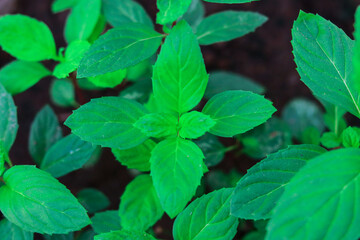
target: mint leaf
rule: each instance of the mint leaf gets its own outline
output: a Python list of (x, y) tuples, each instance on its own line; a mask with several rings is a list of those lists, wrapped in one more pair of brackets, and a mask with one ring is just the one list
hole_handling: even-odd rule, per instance
[(128, 149), (124, 150), (113, 148), (112, 151), (115, 157), (121, 164), (126, 166), (131, 169), (135, 169), (143, 172), (150, 171), (150, 162), (151, 152), (156, 145), (156, 143), (152, 140), (148, 139), (141, 144), (133, 148)]
[(5, 219), (4, 219), (0, 221), (0, 228), (1, 236), (2, 240), (33, 240), (34, 238), (33, 233), (31, 232), (24, 231), (19, 227), (9, 221)]
[(113, 88), (122, 83), (122, 82), (126, 76), (127, 72), (127, 70), (125, 69), (123, 70), (118, 70), (114, 72), (110, 72), (102, 75), (99, 75), (94, 77), (90, 77), (87, 79), (95, 85), (95, 86), (105, 88)]
[(41, 109), (37, 114), (34, 120), (31, 125), (30, 129), (29, 142), (28, 148), (31, 156), (37, 164), (40, 164), (44, 157), (46, 152), (59, 140), (62, 138), (62, 131), (59, 124), (57, 117), (53, 111), (50, 106), (47, 105)]
[(68, 79), (54, 79), (50, 88), (50, 96), (53, 103), (58, 106), (63, 107), (74, 107), (78, 106), (78, 104), (75, 99), (75, 89), (73, 83)]
[(148, 26), (153, 28), (153, 24), (151, 19), (142, 6), (134, 0), (124, 0), (120, 1), (114, 0), (103, 0), (103, 9), (106, 19), (112, 26), (116, 27), (121, 26), (125, 24), (132, 23), (140, 23)]
[(80, 1), (78, 0), (54, 0), (54, 1), (51, 6), (52, 11), (53, 13), (57, 13), (68, 9), (73, 7)]
[(104, 194), (100, 191), (96, 189), (92, 188), (85, 188), (78, 192), (76, 196), (79, 201), (89, 213), (94, 213), (105, 209), (110, 206), (110, 202), (106, 195)]
[(154, 137), (158, 138), (170, 136), (176, 136), (177, 132), (177, 130), (178, 118), (172, 114), (160, 113), (152, 113), (144, 116), (134, 123), (134, 127), (138, 129), (144, 134), (149, 137)]
[(124, 229), (131, 230), (145, 231), (149, 228), (153, 226), (162, 216), (164, 212), (161, 205), (153, 184), (152, 178), (148, 175), (138, 175), (132, 182), (130, 182), (127, 186), (124, 193), (121, 197), (119, 211), (119, 215), (121, 219), (121, 225)]
[(243, 133), (265, 122), (276, 111), (271, 102), (267, 100), (262, 96), (249, 92), (239, 90), (235, 91), (227, 91), (216, 95), (210, 99), (204, 107), (202, 112), (205, 114), (210, 116), (216, 123), (210, 130), (209, 132), (215, 135), (223, 137), (231, 137), (238, 134)]
[(78, 71), (78, 76), (79, 78), (99, 75), (136, 65), (137, 64), (153, 55), (157, 50), (161, 43), (163, 35), (156, 32), (151, 28), (145, 25), (133, 23), (135, 24), (126, 24), (110, 30), (108, 31), (97, 40), (94, 43), (85, 55), (81, 62)]
[(229, 10), (230, 11), (225, 11), (211, 15), (203, 20), (196, 29), (196, 33), (198, 40), (201, 45), (209, 45), (214, 43), (219, 42), (229, 41), (243, 36), (254, 31), (257, 28), (264, 24), (268, 18), (258, 13), (252, 12), (233, 11)]
[(338, 147), (340, 146), (342, 141), (341, 137), (337, 136), (334, 132), (327, 132), (323, 134), (320, 140), (321, 144), (325, 147), (329, 149)]
[(153, 56), (135, 65), (128, 68), (127, 69), (127, 76), (126, 78), (130, 81), (137, 82), (141, 80), (149, 80), (152, 74), (152, 66), (155, 59), (154, 58), (156, 57)]
[(86, 40), (90, 37), (94, 30), (100, 16), (101, 8), (101, 0), (80, 0), (74, 7), (68, 17), (65, 26), (64, 34), (67, 42), (70, 43), (77, 40)]
[(0, 71), (0, 82), (10, 94), (14, 95), (22, 92), (26, 90), (34, 85), (43, 78), (50, 75), (50, 73), (42, 64), (35, 62), (18, 61), (14, 61), (4, 66)]
[(159, 10), (156, 17), (156, 22), (163, 25), (167, 24), (172, 23), (175, 21), (185, 13), (189, 7), (191, 3), (191, 0), (157, 0), (157, 6)]
[(315, 145), (297, 145), (293, 146), (290, 146), (286, 149), (270, 155), (252, 168), (241, 178), (236, 187), (231, 202), (231, 214), (239, 218), (257, 220), (270, 218), (274, 208), (282, 195), (287, 185), (293, 177), (309, 160), (326, 152), (323, 148)]
[(205, 176), (206, 187), (211, 191), (218, 190), (224, 188), (234, 188), (239, 180), (241, 179), (242, 175), (234, 169), (233, 169), (229, 172), (225, 172), (221, 170), (213, 170), (211, 171), (207, 174)]
[(360, 147), (360, 129), (358, 128), (353, 127), (349, 127), (343, 131), (341, 136), (342, 140), (342, 143), (344, 147), (349, 148), (349, 147), (358, 148)]
[(353, 78), (353, 81), (355, 85), (355, 89), (358, 91), (360, 91), (360, 8), (358, 7), (355, 14), (355, 22), (354, 26), (355, 30), (354, 35), (355, 40), (355, 44), (353, 56), (352, 60), (353, 66), (353, 72), (351, 77)]
[(174, 27), (166, 38), (154, 67), (153, 78), (153, 87), (155, 99), (159, 102), (161, 102), (161, 107), (178, 113), (183, 113), (188, 111), (195, 107), (200, 101), (202, 98), (207, 84), (208, 78), (200, 48), (190, 26), (185, 21), (181, 21)]
[(161, 142), (153, 149), (150, 161), (151, 163), (151, 174), (156, 191), (160, 199), (161, 204), (166, 213), (173, 219), (179, 212), (181, 212), (194, 195), (203, 175), (202, 167), (203, 163), (202, 161), (204, 157), (203, 154), (197, 145), (190, 141), (175, 137), (177, 138), (169, 138)]
[(147, 114), (147, 110), (143, 106), (136, 102), (118, 97), (102, 97), (104, 98), (93, 99), (88, 103), (75, 110), (71, 116), (66, 120), (65, 125), (71, 128), (72, 132), (84, 140), (91, 142), (94, 144), (112, 148), (127, 149), (134, 147), (145, 141), (148, 137), (144, 135), (136, 128), (132, 126), (139, 118)]
[(110, 232), (113, 231), (121, 230), (122, 228), (120, 224), (120, 220), (118, 210), (109, 210), (111, 211), (107, 211), (96, 213), (91, 219), (92, 223), (92, 227), (97, 234)]
[(82, 141), (80, 138), (71, 134), (55, 143), (46, 153), (45, 158), (41, 161), (40, 168), (43, 170), (49, 172), (52, 176), (57, 178), (65, 175), (73, 171), (81, 168), (90, 158), (96, 147), (90, 143)]
[(206, 2), (216, 3), (227, 4), (238, 4), (251, 2), (256, 1), (260, 1), (258, 0), (203, 0)]
[(192, 1), (188, 9), (185, 13), (180, 19), (182, 19), (187, 20), (185, 21), (194, 28), (196, 28), (203, 19), (205, 15), (205, 10), (204, 5), (201, 0), (192, 0)]
[(204, 155), (205, 159), (205, 163), (207, 167), (212, 167), (217, 165), (223, 160), (226, 150), (226, 149), (216, 136), (206, 133), (206, 134), (196, 141), (195, 142), (202, 151)]
[(144, 103), (148, 101), (150, 93), (152, 92), (152, 84), (151, 79), (143, 79), (145, 80), (141, 80), (137, 81), (132, 85), (121, 91), (119, 96), (127, 99), (134, 100), (140, 103)]
[(267, 235), (266, 239), (272, 240), (281, 238), (294, 239), (306, 239), (310, 233), (313, 239), (356, 239), (360, 236), (360, 232), (357, 224), (360, 220), (360, 212), (358, 208), (358, 201), (360, 194), (360, 189), (357, 187), (360, 183), (360, 150), (351, 148), (332, 151), (321, 155), (309, 161), (294, 177), (286, 187), (282, 196), (278, 202), (271, 219), (267, 227)]
[(208, 116), (200, 112), (195, 111), (191, 111), (193, 112), (186, 113), (181, 116), (179, 122), (179, 128), (180, 126), (179, 135), (183, 138), (194, 139), (199, 137), (205, 134), (212, 127), (217, 123)]
[(10, 221), (20, 227), (24, 230), (33, 232), (51, 234), (64, 234), (73, 231), (79, 230), (89, 224), (90, 222), (85, 210), (67, 188), (49, 174), (32, 166), (21, 165), (23, 166), (14, 166), (4, 173), (4, 177), (5, 185), (0, 188), (0, 209), (4, 216)]
[(13, 100), (10, 94), (6, 92), (5, 88), (0, 84), (0, 117), (1, 115), (0, 122), (0, 142), (8, 153), (15, 140), (17, 133), (18, 128), (17, 117), (17, 110)]
[(235, 236), (237, 231), (237, 227), (239, 223), (237, 218), (230, 215), (230, 199), (233, 189), (223, 189), (212, 192), (197, 199), (193, 202), (182, 212), (178, 216), (175, 221), (173, 229), (174, 240), (201, 239), (209, 239), (207, 240), (215, 239), (232, 240)]
[(124, 230), (120, 230), (122, 231), (116, 231), (108, 233), (106, 233), (95, 236), (94, 240), (155, 240), (155, 238), (151, 236), (151, 235), (144, 232), (132, 231)]

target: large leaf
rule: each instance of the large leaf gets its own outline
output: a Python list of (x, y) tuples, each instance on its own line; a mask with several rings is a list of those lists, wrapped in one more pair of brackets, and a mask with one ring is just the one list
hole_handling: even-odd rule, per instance
[(97, 234), (120, 230), (122, 229), (120, 222), (119, 214), (118, 210), (109, 210), (111, 211), (106, 211), (98, 213), (95, 214), (91, 219), (92, 223), (92, 227)]
[(0, 227), (1, 239), (4, 240), (32, 240), (34, 239), (33, 235), (35, 235), (31, 232), (24, 231), (19, 227), (9, 221), (5, 219), (3, 219), (0, 223)]
[(295, 176), (286, 187), (282, 196), (278, 202), (271, 219), (267, 227), (268, 230), (266, 239), (290, 239), (294, 240), (307, 239), (349, 239), (358, 239), (360, 235), (359, 223), (360, 219), (359, 199), (360, 195), (360, 150), (351, 148), (332, 151), (319, 156), (309, 161)]
[(84, 140), (91, 142), (94, 144), (112, 148), (127, 149), (134, 147), (140, 144), (148, 138), (147, 136), (141, 133), (142, 132), (132, 125), (141, 117), (145, 115), (147, 111), (143, 106), (136, 102), (118, 97), (102, 97), (104, 98), (93, 99), (88, 103), (82, 106), (78, 109), (66, 120), (65, 125), (71, 128), (72, 132)]
[(94, 240), (155, 240), (155, 238), (151, 236), (151, 235), (144, 232), (135, 231), (123, 230), (119, 230), (121, 231), (116, 231), (108, 233), (106, 233), (95, 236)]
[(190, 141), (182, 139), (177, 137), (178, 138), (170, 138), (161, 142), (153, 149), (151, 159), (151, 174), (156, 191), (160, 199), (161, 204), (166, 213), (173, 219), (179, 212), (181, 212), (194, 195), (202, 177), (203, 173), (202, 167), (203, 163), (202, 161), (204, 157), (203, 154), (197, 145)]
[(51, 234), (62, 234), (74, 231), (79, 230), (89, 224), (90, 222), (85, 210), (65, 186), (61, 184), (49, 174), (32, 166), (20, 165), (22, 166), (14, 166), (4, 173), (4, 179), (5, 185), (0, 188), (0, 209), (3, 214), (8, 220), (17, 225), (26, 231)]
[(359, 93), (360, 89), (360, 8), (358, 7), (355, 14), (355, 25), (354, 23), (355, 30), (354, 34), (355, 42), (354, 52), (352, 60), (353, 66), (353, 72), (351, 78), (352, 76), (355, 86), (355, 88)]
[(270, 155), (250, 169), (245, 176), (242, 177), (238, 183), (231, 201), (231, 214), (240, 218), (257, 220), (270, 218), (273, 210), (283, 193), (286, 186), (294, 175), (311, 159), (320, 155), (326, 151), (322, 148), (315, 145), (298, 145), (294, 146), (290, 146), (289, 148)]
[(262, 25), (267, 21), (267, 17), (255, 12), (232, 11), (230, 10), (214, 14), (204, 19), (199, 25), (196, 30), (196, 34), (201, 45), (207, 45), (212, 44), (218, 42), (228, 41), (237, 38), (241, 37), (253, 31)]
[(154, 67), (153, 80), (153, 87), (155, 99), (161, 103), (162, 108), (168, 109), (180, 113), (190, 110), (198, 104), (203, 96), (207, 84), (208, 78), (200, 48), (190, 26), (185, 21), (181, 21), (174, 27), (165, 41)]
[(239, 90), (235, 91), (226, 91), (216, 95), (210, 99), (204, 107), (202, 112), (205, 114), (210, 116), (216, 123), (210, 130), (209, 132), (215, 135), (223, 137), (231, 137), (238, 134), (243, 133), (263, 123), (270, 118), (272, 114), (276, 111), (271, 102), (267, 100), (262, 96), (249, 92)]
[(154, 187), (153, 182), (150, 175), (139, 175), (130, 183), (126, 187), (125, 191), (121, 197), (119, 211), (119, 215), (121, 219), (121, 226), (126, 229), (130, 230), (131, 229), (141, 231), (145, 231), (149, 228), (153, 226), (162, 216), (164, 212), (160, 203), (159, 197), (158, 197)]
[(298, 71), (302, 80), (313, 92), (317, 96), (333, 104), (343, 108), (356, 116), (360, 117), (359, 98), (359, 91), (356, 90), (354, 81), (351, 76), (353, 70), (352, 61), (354, 42), (340, 29), (330, 22), (318, 15), (308, 14), (301, 11), (298, 18), (295, 22), (292, 31), (293, 41), (292, 39), (293, 51)]
[(51, 32), (45, 24), (27, 16), (17, 14), (19, 15), (7, 15), (0, 18), (0, 45), (4, 50), (20, 60), (29, 61), (39, 61), (56, 58), (56, 51), (55, 42)]
[(94, 213), (105, 209), (110, 206), (110, 202), (106, 195), (100, 191), (96, 189), (92, 188), (85, 188), (78, 192), (76, 196), (79, 201), (89, 213)]
[(132, 66), (137, 64), (153, 55), (160, 46), (163, 35), (156, 32), (151, 28), (145, 25), (132, 23), (134, 24), (126, 24), (110, 30), (103, 35), (97, 40), (93, 44), (80, 63), (78, 71), (78, 77), (89, 77), (103, 74)]
[(210, 194), (205, 195), (191, 203), (176, 219), (174, 224), (173, 233), (175, 240), (186, 240), (190, 239), (195, 240), (232, 240), (237, 232), (238, 220), (237, 218), (230, 215), (230, 199), (233, 189), (229, 188), (230, 189), (223, 189), (209, 193)]
[(175, 21), (186, 12), (190, 5), (192, 0), (157, 0), (157, 6), (159, 10), (156, 20), (158, 24), (162, 24), (163, 25), (171, 23)]

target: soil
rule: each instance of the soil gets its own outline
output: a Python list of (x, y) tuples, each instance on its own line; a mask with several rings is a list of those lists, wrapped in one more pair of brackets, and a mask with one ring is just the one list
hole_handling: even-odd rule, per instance
[[(304, 97), (313, 99), (310, 91), (299, 79), (293, 59), (291, 45), (291, 29), (293, 22), (297, 17), (300, 9), (308, 12), (317, 13), (333, 22), (351, 36), (353, 31), (354, 12), (360, 0), (262, 0), (251, 4), (233, 5), (226, 5), (205, 3), (207, 15), (229, 9), (237, 10), (256, 11), (269, 17), (269, 21), (254, 33), (233, 41), (202, 47), (204, 57), (209, 73), (213, 70), (226, 70), (236, 72), (251, 78), (267, 87), (266, 97), (272, 101), (278, 110), (278, 114), (287, 102), (296, 97)], [(105, 149), (100, 162), (94, 167), (84, 170), (76, 171), (60, 179), (75, 195), (80, 189), (88, 187), (96, 188), (104, 192), (111, 200), (110, 209), (117, 209), (120, 197), (126, 185), (130, 182), (132, 178), (127, 169), (115, 161), (110, 151)], [(50, 103), (49, 94), (49, 89), (51, 78), (46, 78), (27, 91), (15, 96), (15, 102), (18, 108), (19, 129), (17, 139), (9, 155), (15, 164), (33, 164), (27, 148), (30, 125), (36, 114), (44, 105)], [(45, 22), (53, 32), (57, 46), (66, 46), (63, 37), (63, 28), (68, 12), (53, 15), (50, 10), (51, 0), (0, 0), (0, 13), (21, 13)], [(227, 171), (234, 168), (243, 173), (256, 162), (246, 158), (239, 158), (230, 153), (217, 168)], [(165, 216), (154, 228), (160, 239), (171, 239), (171, 232), (172, 222)], [(154, 20), (156, 13), (155, 0), (138, 0), (146, 9)], [(62, 123), (71, 113), (72, 109), (58, 108), (52, 105)], [(11, 56), (0, 50), (0, 68), (12, 60)], [(108, 95), (115, 95), (114, 90), (95, 93), (95, 96)], [(251, 226), (246, 225), (235, 239), (239, 239)], [(47, 62), (47, 67), (52, 68), (55, 63)], [(64, 134), (70, 131), (64, 127)], [(89, 100), (94, 94), (86, 96)], [(349, 115), (348, 120), (355, 121)]]

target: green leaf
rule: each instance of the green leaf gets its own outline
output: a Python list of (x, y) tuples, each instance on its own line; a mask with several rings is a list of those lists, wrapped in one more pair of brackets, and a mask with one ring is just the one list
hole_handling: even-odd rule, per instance
[(96, 147), (89, 160), (84, 164), (83, 168), (90, 168), (95, 166), (99, 161), (102, 155), (102, 151), (103, 152), (101, 147), (100, 146), (96, 146)]
[(138, 129), (144, 134), (149, 137), (154, 137), (158, 138), (172, 136), (176, 136), (177, 132), (177, 130), (178, 118), (172, 114), (162, 113), (152, 113), (144, 116), (134, 123), (134, 127)]
[(70, 134), (57, 142), (47, 151), (43, 160), (41, 161), (40, 168), (45, 171), (49, 172), (52, 176), (57, 178), (65, 175), (73, 171), (81, 168), (90, 158), (95, 149), (95, 146), (88, 142), (84, 142), (77, 136)]
[(332, 151), (321, 155), (309, 161), (295, 176), (286, 187), (285, 191), (278, 202), (273, 215), (267, 227), (267, 240), (286, 238), (294, 240), (301, 239), (306, 239), (309, 235), (313, 239), (358, 239), (360, 235), (358, 224), (360, 220), (360, 212), (358, 207), (360, 192), (359, 186), (360, 184), (360, 150), (351, 148)]
[(100, 75), (93, 77), (89, 77), (88, 80), (94, 84), (96, 86), (104, 88), (113, 88), (122, 83), (122, 82), (126, 76), (127, 70), (125, 69), (123, 70), (118, 70), (114, 72), (110, 72), (102, 75)]
[(214, 43), (219, 42), (229, 41), (243, 36), (254, 31), (257, 28), (264, 24), (267, 20), (265, 16), (255, 12), (250, 12), (236, 11), (228, 10), (230, 11), (225, 11), (211, 15), (202, 21), (197, 28), (196, 33), (198, 40), (201, 45), (209, 45)]
[(186, 113), (181, 116), (179, 122), (179, 128), (180, 126), (179, 135), (183, 138), (194, 139), (204, 135), (207, 131), (217, 123), (208, 116), (200, 112), (195, 111), (191, 111), (193, 112)]
[(108, 233), (106, 233), (95, 236), (94, 240), (155, 240), (155, 238), (151, 236), (151, 235), (144, 232), (132, 231), (124, 230), (120, 230), (122, 231), (116, 231)]
[(181, 21), (175, 26), (166, 38), (154, 67), (153, 78), (153, 87), (155, 99), (161, 103), (162, 108), (181, 113), (187, 112), (196, 106), (202, 98), (208, 81), (208, 78), (200, 48), (190, 26), (185, 21)]
[(58, 106), (63, 107), (74, 107), (78, 106), (78, 105), (75, 99), (75, 91), (73, 83), (68, 79), (54, 79), (50, 88), (50, 96), (53, 103)]
[(46, 153), (56, 142), (62, 138), (62, 131), (58, 121), (57, 117), (54, 112), (49, 105), (44, 106), (37, 114), (34, 120), (31, 125), (30, 129), (29, 142), (28, 148), (31, 156), (37, 164), (41, 164), (42, 161)]
[(55, 0), (52, 4), (51, 8), (53, 13), (57, 13), (74, 7), (79, 1), (80, 0)]
[(4, 173), (6, 169), (5, 164), (9, 159), (8, 154), (4, 148), (2, 142), (0, 142), (0, 177), (1, 177), (3, 173)]
[(178, 138), (169, 138), (161, 142), (153, 149), (150, 161), (151, 163), (151, 174), (156, 191), (160, 199), (161, 204), (166, 213), (173, 219), (179, 212), (181, 212), (194, 195), (203, 175), (202, 167), (203, 163), (202, 161), (204, 157), (203, 154), (197, 145), (190, 141), (182, 139), (177, 137)]
[(260, 1), (258, 0), (203, 0), (206, 2), (216, 3), (227, 4), (239, 4), (251, 2), (256, 1)]
[(150, 93), (151, 93), (152, 89), (152, 83), (150, 79), (146, 79), (135, 82), (133, 85), (132, 85), (121, 91), (119, 96), (124, 98), (137, 101), (141, 103), (144, 103), (148, 101)]
[(354, 26), (355, 30), (354, 35), (355, 40), (355, 44), (353, 56), (352, 60), (353, 66), (353, 72), (351, 77), (353, 78), (353, 81), (355, 85), (355, 89), (356, 89), (358, 93), (360, 90), (360, 9), (358, 6), (355, 15), (355, 22)]
[(51, 32), (48, 27), (48, 26), (41, 22), (27, 16), (18, 14), (16, 15), (7, 15), (0, 18), (0, 45), (4, 50), (20, 60), (29, 61), (39, 61), (57, 58), (55, 42)]
[(136, 65), (137, 64), (153, 55), (157, 50), (161, 43), (163, 35), (156, 32), (151, 28), (145, 25), (133, 23), (135, 24), (128, 24), (117, 27), (108, 31), (97, 40), (93, 44), (85, 55), (80, 64), (78, 71), (78, 77), (89, 77), (103, 74)]
[(71, 116), (66, 120), (65, 125), (71, 128), (72, 132), (84, 140), (91, 142), (94, 144), (112, 148), (127, 149), (134, 147), (145, 141), (148, 137), (144, 135), (136, 128), (132, 126), (138, 119), (147, 114), (147, 110), (143, 106), (136, 102), (118, 97), (102, 97), (104, 98), (93, 99), (88, 103), (75, 110)]
[(206, 133), (206, 134), (196, 141), (195, 142), (202, 151), (204, 154), (205, 159), (205, 163), (207, 167), (212, 167), (217, 165), (223, 160), (226, 150), (226, 149), (216, 136)]
[(79, 201), (89, 213), (94, 213), (105, 209), (110, 206), (110, 202), (106, 195), (104, 194), (100, 191), (96, 189), (92, 188), (85, 188), (78, 192), (76, 196)]
[(150, 171), (150, 162), (151, 152), (156, 145), (156, 143), (152, 140), (148, 139), (141, 144), (133, 148), (128, 149), (124, 150), (113, 148), (112, 151), (115, 157), (121, 164), (126, 166), (131, 169), (135, 169), (143, 172)]
[(326, 151), (322, 148), (315, 145), (296, 145), (294, 146), (289, 146), (289, 148), (270, 155), (252, 168), (241, 178), (236, 187), (231, 202), (231, 213), (232, 215), (240, 218), (257, 220), (270, 218), (273, 214), (273, 210), (284, 191), (284, 190), (293, 177), (309, 160), (322, 154)]
[(229, 72), (223, 71), (217, 71), (211, 73), (204, 97), (208, 99), (219, 93), (230, 90), (239, 90), (250, 91), (254, 93), (261, 94), (265, 94), (265, 88), (259, 84), (254, 82), (251, 80), (241, 75)]
[(151, 59), (147, 59), (135, 65), (128, 68), (127, 69), (127, 77), (126, 75), (127, 80), (132, 81), (136, 81), (147, 79), (145, 80), (150, 80), (152, 73), (153, 57), (149, 58)]
[(32, 240), (34, 239), (33, 235), (35, 235), (31, 232), (24, 231), (19, 227), (9, 221), (5, 219), (4, 219), (0, 221), (0, 225), (1, 239), (4, 240)]
[(358, 148), (360, 147), (360, 129), (358, 128), (353, 127), (349, 127), (343, 131), (341, 136), (342, 140), (342, 143), (344, 147), (349, 148), (349, 147)]
[(145, 231), (149, 228), (153, 226), (162, 216), (164, 212), (161, 205), (153, 184), (152, 178), (148, 175), (139, 175), (131, 182), (127, 186), (124, 193), (121, 197), (119, 211), (119, 215), (121, 219), (121, 224), (124, 229), (131, 230)]
[(88, 229), (90, 230), (83, 231), (79, 233), (76, 239), (77, 240), (94, 240), (95, 233), (94, 232), (92, 229)]
[(85, 210), (67, 188), (46, 172), (38, 169), (33, 166), (19, 165), (11, 168), (5, 172), (4, 177), (5, 185), (0, 188), (0, 210), (7, 219), (20, 227), (24, 230), (33, 232), (51, 234), (64, 234), (73, 231), (79, 230), (89, 224), (90, 222)]
[(40, 63), (34, 62), (18, 61), (14, 61), (4, 66), (0, 71), (0, 82), (5, 88), (8, 92), (14, 95), (22, 92), (26, 90), (34, 85), (43, 78), (52, 74)]
[(119, 1), (115, 0), (103, 0), (103, 8), (104, 14), (107, 20), (111, 25), (115, 27), (122, 26), (129, 23), (138, 23), (146, 25), (153, 28), (153, 24), (151, 19), (144, 9), (140, 4), (133, 0), (123, 0)]
[(271, 102), (267, 100), (262, 96), (249, 92), (238, 90), (228, 91), (216, 95), (210, 99), (204, 107), (202, 112), (205, 114), (210, 116), (216, 122), (215, 126), (211, 128), (209, 132), (215, 135), (223, 137), (229, 137), (246, 132), (259, 125), (267, 121), (276, 110), (273, 106)]
[(192, 0), (192, 1), (188, 9), (185, 13), (180, 19), (182, 19), (187, 20), (185, 21), (194, 28), (196, 28), (200, 23), (203, 19), (205, 15), (205, 10), (204, 5), (201, 0)]
[(339, 147), (341, 144), (342, 139), (334, 133), (332, 132), (327, 132), (323, 134), (320, 140), (321, 144), (325, 147), (329, 149)]
[(360, 118), (359, 99), (359, 92), (355, 89), (353, 80), (351, 77), (353, 67), (351, 63), (353, 54), (354, 41), (349, 38), (343, 31), (330, 22), (318, 15), (308, 14), (301, 11), (298, 18), (295, 22), (292, 31), (293, 41), (292, 39), (293, 51), (298, 71), (303, 82), (313, 91), (314, 95), (346, 110)]
[(318, 145), (320, 144), (321, 134), (321, 133), (317, 128), (313, 127), (307, 127), (301, 135), (300, 142), (304, 144), (311, 144)]
[(193, 202), (176, 218), (173, 229), (174, 240), (186, 240), (190, 239), (197, 240), (232, 240), (235, 236), (237, 231), (237, 227), (239, 223), (237, 218), (230, 215), (230, 198), (233, 192), (233, 188), (229, 188), (212, 192), (197, 199)]
[(218, 190), (224, 188), (234, 188), (239, 180), (241, 179), (242, 175), (234, 169), (233, 168), (230, 172), (226, 172), (219, 170), (214, 170), (205, 175), (206, 185), (207, 188), (211, 191)]
[(74, 240), (74, 234), (72, 231), (71, 233), (65, 234), (58, 234), (48, 235), (44, 235), (44, 239), (47, 240)]
[(94, 41), (98, 39), (100, 35), (104, 32), (107, 25), (107, 23), (104, 15), (100, 14), (100, 15), (92, 33), (88, 39), (88, 42), (92, 44), (94, 43)]
[(1, 115), (0, 122), (0, 142), (8, 153), (15, 140), (17, 133), (18, 128), (17, 117), (17, 110), (11, 95), (10, 94), (6, 92), (5, 88), (0, 84), (0, 117)]
[(77, 79), (77, 83), (79, 86), (79, 88), (86, 90), (91, 90), (91, 91), (95, 90), (99, 91), (97, 90), (103, 90), (101, 89), (103, 88), (96, 86), (86, 78), (79, 78), (81, 79)]
[(192, 0), (157, 0), (157, 6), (159, 10), (156, 17), (156, 22), (163, 25), (167, 24), (172, 23), (178, 19), (180, 17), (186, 12), (190, 5)]
[(67, 42), (70, 43), (77, 40), (82, 40), (86, 41), (90, 37), (94, 30), (100, 16), (101, 8), (101, 0), (80, 0), (74, 7), (68, 17), (65, 26), (64, 34)]
[(92, 223), (92, 227), (97, 234), (105, 233), (113, 231), (121, 230), (122, 228), (120, 224), (120, 220), (118, 210), (109, 210), (111, 211), (106, 211), (98, 213), (95, 214), (91, 219)]

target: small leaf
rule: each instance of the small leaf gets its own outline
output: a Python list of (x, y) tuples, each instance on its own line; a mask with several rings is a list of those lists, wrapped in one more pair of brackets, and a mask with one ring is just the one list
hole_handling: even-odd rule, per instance
[(205, 15), (205, 10), (204, 5), (201, 0), (192, 0), (192, 1), (188, 9), (185, 13), (180, 19), (182, 19), (186, 20), (187, 23), (194, 28), (196, 28), (203, 19)]
[(196, 33), (198, 40), (201, 45), (209, 45), (214, 43), (219, 42), (229, 41), (243, 36), (254, 31), (257, 28), (264, 24), (267, 20), (267, 17), (255, 12), (232, 11), (231, 10), (225, 11), (211, 15), (202, 21), (197, 28)]
[(342, 139), (334, 133), (332, 132), (327, 132), (323, 134), (320, 140), (321, 144), (325, 147), (329, 149), (339, 147), (341, 144)]
[(140, 130), (144, 134), (149, 137), (154, 137), (158, 138), (171, 136), (175, 136), (177, 133), (177, 127), (178, 121), (177, 117), (172, 114), (160, 113), (152, 113), (144, 116), (134, 123), (134, 127), (135, 127)]
[(180, 129), (179, 134), (182, 138), (194, 139), (199, 137), (205, 134), (212, 127), (217, 123), (208, 116), (200, 112), (195, 111), (191, 111), (193, 112), (186, 113), (181, 116), (179, 121), (179, 125)]
[(100, 75), (93, 77), (89, 77), (88, 80), (94, 84), (96, 86), (104, 88), (113, 88), (122, 83), (122, 82), (126, 76), (126, 74), (127, 72), (125, 68), (124, 70), (118, 70), (114, 72), (110, 72), (102, 75)]
[(172, 23), (175, 21), (185, 13), (189, 7), (191, 3), (191, 0), (157, 0), (157, 6), (159, 10), (156, 17), (156, 22), (163, 25), (167, 24)]
[(50, 95), (51, 99), (55, 105), (62, 107), (75, 107), (78, 105), (75, 99), (75, 91), (74, 87), (72, 83), (69, 79), (54, 79), (50, 88)]
[(143, 106), (136, 102), (118, 97), (102, 97), (104, 98), (93, 99), (88, 103), (75, 110), (71, 116), (66, 120), (65, 125), (71, 129), (73, 133), (77, 135), (84, 140), (91, 142), (94, 144), (112, 148), (127, 149), (134, 147), (145, 141), (148, 137), (144, 135), (136, 128), (132, 126), (138, 119), (147, 114), (147, 110)]
[(227, 4), (239, 4), (251, 2), (256, 1), (260, 1), (258, 0), (203, 0), (206, 2), (216, 3)]
[(82, 189), (76, 196), (79, 201), (89, 213), (93, 213), (104, 210), (105, 209), (110, 206), (110, 202), (106, 195), (104, 194), (100, 191), (96, 189), (90, 188), (85, 188), (87, 189)]
[(35, 62), (18, 61), (14, 61), (4, 66), (0, 71), (0, 82), (10, 94), (14, 95), (22, 92), (33, 86), (43, 78), (51, 74), (42, 64)]
[(145, 231), (149, 228), (153, 226), (162, 216), (164, 212), (161, 205), (153, 184), (153, 182), (150, 175), (138, 175), (132, 182), (130, 182), (127, 186), (124, 193), (121, 197), (119, 211), (119, 215), (121, 219), (121, 224), (124, 229), (131, 230)]
[(113, 231), (121, 230), (122, 228), (120, 224), (120, 220), (118, 210), (109, 210), (111, 211), (107, 211), (96, 213), (91, 219), (92, 223), (92, 227), (97, 234), (105, 233)]
[(349, 127), (343, 131), (341, 136), (342, 140), (342, 143), (344, 147), (349, 148), (349, 147), (358, 148), (360, 147), (360, 129), (358, 128), (353, 127)]
[(46, 172), (38, 169), (33, 166), (19, 165), (11, 168), (5, 172), (4, 177), (5, 185), (0, 188), (0, 210), (7, 219), (20, 227), (24, 230), (33, 232), (51, 234), (63, 234), (79, 230), (89, 224), (90, 222), (85, 210), (67, 188)]
[(5, 51), (20, 60), (29, 61), (39, 61), (57, 58), (55, 42), (52, 34), (47, 25), (37, 20), (24, 15), (16, 14), (18, 15), (6, 15), (0, 18), (0, 45), (3, 49)]
[(217, 165), (223, 160), (226, 150), (226, 149), (216, 136), (206, 133), (206, 134), (196, 141), (195, 142), (202, 151), (204, 153), (205, 159), (205, 163), (207, 167), (212, 167)]
[(78, 71), (78, 78), (101, 75), (109, 72), (113, 72), (120, 69), (124, 69), (137, 64), (153, 55), (160, 46), (163, 35), (156, 32), (151, 28), (145, 25), (133, 23), (135, 24), (128, 24), (117, 27), (108, 31), (97, 40), (93, 44), (85, 55), (80, 64)]
[(21, 228), (16, 225), (5, 219), (4, 219), (0, 221), (0, 225), (1, 239), (4, 240), (33, 240), (34, 238), (33, 233), (22, 230)]
[(52, 4), (51, 8), (53, 13), (56, 13), (61, 12), (68, 9), (72, 8), (80, 1), (78, 0), (55, 0)]
[(186, 240), (190, 239), (197, 240), (232, 240), (235, 236), (237, 231), (237, 227), (239, 223), (237, 218), (230, 215), (230, 198), (233, 191), (232, 187), (212, 192), (199, 198), (194, 201), (182, 212), (178, 216), (175, 221), (173, 229), (174, 240)]
[(210, 129), (210, 133), (223, 137), (229, 137), (246, 132), (259, 125), (267, 121), (276, 110), (272, 105), (272, 103), (261, 96), (253, 93), (239, 90), (235, 91), (227, 91), (216, 95), (210, 99), (204, 107), (202, 112), (205, 114), (210, 116), (216, 122), (215, 126)]
[(120, 230), (122, 231), (116, 231), (108, 233), (105, 233), (95, 236), (94, 240), (155, 240), (155, 238), (151, 236), (151, 235), (144, 232), (132, 231), (124, 230)]

